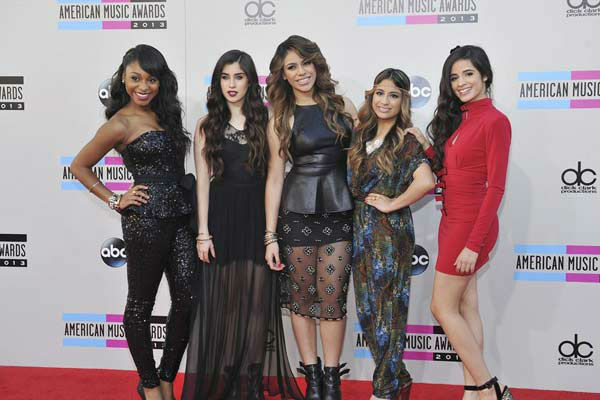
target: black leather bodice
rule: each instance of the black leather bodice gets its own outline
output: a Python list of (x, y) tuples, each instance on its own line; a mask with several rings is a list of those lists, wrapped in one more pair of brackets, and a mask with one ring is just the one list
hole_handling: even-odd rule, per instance
[(321, 108), (317, 105), (309, 106), (296, 106), (290, 144), (290, 152), (292, 156), (293, 165), (284, 182), (282, 197), (282, 208), (298, 213), (311, 214), (347, 211), (353, 208), (352, 198), (346, 182), (346, 162), (347, 152), (343, 149), (350, 138), (351, 131), (348, 127), (347, 139), (342, 143), (336, 141), (336, 133), (330, 130), (324, 120)]
[(122, 155), (125, 166), (134, 178), (134, 184), (142, 184), (150, 188), (146, 191), (150, 197), (148, 203), (137, 206), (130, 206), (125, 211), (131, 211), (145, 216), (160, 218), (179, 216), (191, 213), (192, 207), (190, 194), (179, 183), (185, 172), (184, 159), (177, 154), (176, 144), (173, 135), (163, 131), (147, 131), (127, 145)]

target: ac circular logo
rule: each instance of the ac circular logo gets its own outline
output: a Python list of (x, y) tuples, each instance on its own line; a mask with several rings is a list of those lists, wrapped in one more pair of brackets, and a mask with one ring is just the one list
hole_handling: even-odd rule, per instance
[(419, 275), (426, 271), (429, 265), (430, 259), (427, 251), (423, 247), (419, 245), (415, 245), (414, 253), (412, 258), (412, 262), (411, 275), (414, 276)]
[(111, 267), (116, 268), (120, 267), (126, 264), (127, 260), (125, 249), (125, 244), (123, 240), (118, 238), (110, 238), (103, 242), (100, 250), (100, 254), (102, 259), (105, 264)]
[(104, 106), (107, 107), (109, 103), (110, 99), (111, 83), (111, 79), (105, 79), (100, 85), (98, 89), (98, 95), (99, 99)]
[(595, 2), (592, 0), (567, 0), (567, 3), (571, 9), (578, 9), (583, 7), (583, 9), (590, 8), (596, 8), (600, 7), (600, 0), (596, 0)]
[(412, 108), (420, 108), (425, 106), (429, 101), (431, 97), (432, 93), (432, 89), (430, 84), (428, 80), (423, 77), (419, 76), (410, 76), (411, 85), (410, 89)]

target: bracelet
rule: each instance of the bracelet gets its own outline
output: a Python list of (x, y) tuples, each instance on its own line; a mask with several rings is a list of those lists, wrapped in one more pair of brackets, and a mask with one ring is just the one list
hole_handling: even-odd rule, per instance
[(274, 239), (265, 240), (265, 243), (264, 241), (265, 246), (268, 246), (270, 244), (275, 243), (279, 240), (276, 238), (272, 238)]
[(99, 180), (93, 184), (89, 189), (90, 194), (91, 193), (93, 188), (102, 182)]
[(209, 235), (205, 238), (201, 238), (199, 235), (196, 239), (196, 241), (201, 241), (199, 242), (208, 241), (210, 240), (214, 237), (211, 235)]
[(267, 229), (265, 229), (265, 233), (268, 234), (277, 234), (277, 233), (276, 231), (272, 231)]
[(109, 197), (108, 201), (108, 205), (110, 209), (119, 212), (120, 210), (119, 204), (122, 196), (123, 195), (119, 195), (114, 193)]

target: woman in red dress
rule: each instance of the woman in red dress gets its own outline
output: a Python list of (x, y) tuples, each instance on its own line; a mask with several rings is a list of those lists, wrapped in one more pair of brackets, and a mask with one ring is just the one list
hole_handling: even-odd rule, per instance
[(437, 193), (443, 207), (438, 239), (438, 253), (431, 308), (463, 363), (465, 379), (465, 392), (462, 400), (505, 400), (513, 398), (507, 386), (501, 385), (490, 373), (483, 358), (483, 329), (478, 307), (477, 281), (476, 272), (486, 263), (498, 237), (498, 221), (497, 212), (503, 196), (511, 137), (511, 126), (506, 116), (495, 108), (489, 96), (493, 75), (489, 60), (483, 49), (475, 46), (462, 46), (452, 50), (443, 67), (438, 105), (427, 132), (433, 141), (433, 146), (417, 128), (406, 130), (415, 136), (432, 162), (438, 178)]

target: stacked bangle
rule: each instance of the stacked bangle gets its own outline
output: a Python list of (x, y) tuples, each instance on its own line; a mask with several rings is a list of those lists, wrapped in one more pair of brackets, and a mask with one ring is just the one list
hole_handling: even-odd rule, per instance
[(91, 193), (94, 187), (101, 183), (101, 181), (99, 180), (96, 182), (91, 186), (90, 185), (89, 192)]
[(266, 232), (264, 238), (264, 245), (266, 246), (272, 243), (274, 243), (278, 241), (278, 236), (276, 232), (267, 230), (264, 232)]
[(213, 237), (212, 235), (204, 233), (200, 233), (196, 238), (196, 241), (202, 242), (211, 240)]

